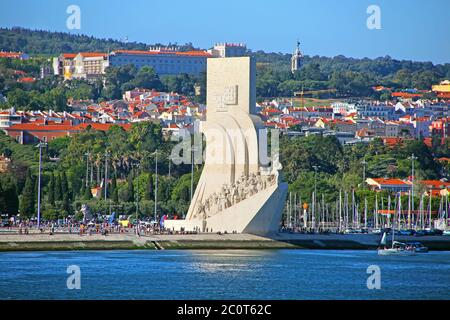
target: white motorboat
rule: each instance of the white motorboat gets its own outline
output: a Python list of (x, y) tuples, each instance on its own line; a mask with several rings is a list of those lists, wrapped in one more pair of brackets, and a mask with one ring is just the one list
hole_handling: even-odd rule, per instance
[(390, 248), (379, 248), (378, 251), (378, 255), (385, 255), (383, 256), (391, 255), (412, 256), (416, 255), (416, 252), (414, 247), (410, 247), (405, 244), (400, 242), (394, 241), (392, 247)]

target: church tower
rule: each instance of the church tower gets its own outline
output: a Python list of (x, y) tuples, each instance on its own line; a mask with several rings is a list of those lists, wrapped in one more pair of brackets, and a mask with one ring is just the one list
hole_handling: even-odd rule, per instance
[(291, 72), (293, 73), (301, 68), (303, 58), (303, 54), (300, 49), (300, 43), (301, 42), (297, 41), (297, 45), (296, 49), (291, 58)]

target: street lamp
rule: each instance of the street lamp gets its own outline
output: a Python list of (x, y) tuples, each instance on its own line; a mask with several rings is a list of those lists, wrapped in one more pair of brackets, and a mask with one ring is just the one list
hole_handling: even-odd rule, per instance
[(321, 166), (314, 165), (313, 167), (315, 171), (315, 186), (314, 191), (316, 197), (317, 191), (317, 172), (320, 167)]
[(366, 175), (366, 165), (367, 163), (364, 156), (363, 162), (362, 160), (361, 164), (363, 164), (363, 182), (362, 186), (364, 187), (365, 185), (366, 177), (365, 179)]
[(104, 195), (105, 203), (107, 199), (107, 195), (108, 179), (108, 158), (110, 155), (110, 154), (106, 149), (105, 154), (105, 175), (104, 184), (105, 188), (104, 191)]
[(48, 143), (44, 142), (40, 142), (36, 147), (40, 148), (39, 149), (39, 164), (38, 183), (38, 192), (37, 211), (37, 224), (38, 230), (40, 227), (40, 212), (41, 192), (41, 181), (42, 161), (42, 147), (46, 147)]
[(312, 220), (313, 228), (315, 228), (315, 222), (316, 206), (317, 188), (317, 172), (320, 167), (321, 166), (315, 165), (313, 167), (315, 171), (315, 175), (314, 180), (315, 178), (314, 190), (314, 194), (312, 206)]
[(135, 194), (136, 206), (136, 220), (138, 224), (139, 203), (139, 173), (140, 163), (138, 162), (136, 163), (134, 163), (133, 166), (137, 172), (137, 190)]
[(85, 186), (88, 187), (88, 183), (89, 167), (89, 159), (91, 154), (90, 152), (86, 152), (84, 155), (86, 156), (86, 177)]
[(155, 156), (155, 187), (154, 206), (154, 218), (156, 224), (157, 222), (157, 202), (158, 184), (158, 149), (156, 149), (154, 153), (151, 154)]
[(413, 153), (409, 159), (411, 159), (411, 183), (412, 181), (411, 190), (411, 199), (412, 197), (411, 204), (411, 211), (408, 218), (408, 223), (410, 229), (411, 227), (411, 212), (414, 212), (414, 181), (415, 179), (414, 174), (415, 176), (414, 167), (414, 161), (418, 159)]

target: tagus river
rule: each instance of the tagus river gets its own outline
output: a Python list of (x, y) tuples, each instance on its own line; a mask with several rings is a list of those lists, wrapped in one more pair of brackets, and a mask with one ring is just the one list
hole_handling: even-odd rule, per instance
[[(380, 257), (373, 251), (270, 250), (250, 251), (245, 250), (205, 251), (91, 251), (49, 252), (22, 252), (0, 253), (0, 299), (450, 299), (450, 252), (432, 252), (411, 257)], [(67, 285), (67, 267), (77, 265), (80, 271), (80, 289), (68, 290)], [(367, 289), (368, 266), (378, 266), (380, 271), (380, 289)]]

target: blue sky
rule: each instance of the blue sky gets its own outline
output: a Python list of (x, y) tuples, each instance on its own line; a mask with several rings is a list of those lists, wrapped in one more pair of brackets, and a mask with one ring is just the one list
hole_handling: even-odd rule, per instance
[[(87, 0), (0, 0), (0, 26), (5, 27), (19, 26), (28, 28), (81, 33), (103, 38), (121, 39), (127, 36), (129, 40), (148, 43), (191, 42), (198, 47), (209, 48), (215, 42), (245, 42), (250, 49), (271, 52), (292, 52), (297, 39), (300, 39), (305, 54), (331, 56), (342, 54), (351, 57), (375, 57), (389, 55), (394, 58), (441, 63), (450, 63), (450, 0), (261, 0)], [(81, 8), (81, 29), (76, 31), (66, 29), (67, 7), (73, 3)], [(381, 10), (381, 30), (369, 30), (365, 24), (369, 15), (365, 12), (370, 4), (378, 5)]]

